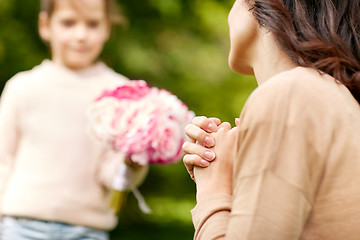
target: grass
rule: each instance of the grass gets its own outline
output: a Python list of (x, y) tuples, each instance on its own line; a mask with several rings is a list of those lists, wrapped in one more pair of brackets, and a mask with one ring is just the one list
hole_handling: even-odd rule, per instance
[(194, 231), (190, 211), (195, 206), (195, 197), (194, 186), (192, 181), (184, 170), (181, 164), (174, 165), (152, 166), (150, 173), (140, 190), (152, 212), (151, 214), (145, 214), (140, 211), (138, 206), (137, 201), (132, 193), (128, 194), (124, 205), (120, 211), (119, 218), (119, 224), (110, 234), (110, 240), (149, 240), (153, 239), (160, 240), (179, 240), (192, 239)]

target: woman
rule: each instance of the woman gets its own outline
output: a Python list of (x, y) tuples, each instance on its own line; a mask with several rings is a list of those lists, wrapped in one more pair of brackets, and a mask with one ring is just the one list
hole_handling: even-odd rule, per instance
[(197, 205), (192, 211), (195, 232), (194, 239), (274, 239), (278, 240), (300, 239), (304, 240), (315, 239), (337, 240), (342, 239), (358, 239), (360, 219), (360, 147), (360, 30), (360, 3), (356, 0), (252, 0), (237, 0), (229, 15), (231, 48), (229, 56), (229, 65), (234, 71), (244, 74), (254, 74), (259, 86), (250, 96), (234, 128), (216, 118), (197, 117), (185, 130), (192, 141), (184, 144), (184, 163), (197, 185)]

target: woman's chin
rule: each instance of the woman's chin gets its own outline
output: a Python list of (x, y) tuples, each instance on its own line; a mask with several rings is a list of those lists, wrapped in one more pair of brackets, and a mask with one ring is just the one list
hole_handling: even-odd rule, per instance
[(245, 64), (240, 61), (235, 61), (230, 58), (228, 63), (230, 68), (231, 69), (235, 72), (240, 73), (238, 74), (250, 75), (254, 75), (253, 68), (250, 66)]

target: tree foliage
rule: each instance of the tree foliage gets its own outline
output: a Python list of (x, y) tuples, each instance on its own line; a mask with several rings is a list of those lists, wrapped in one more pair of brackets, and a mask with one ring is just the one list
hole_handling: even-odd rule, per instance
[[(247, 97), (256, 86), (252, 77), (239, 75), (231, 71), (227, 64), (229, 45), (227, 14), (235, 0), (149, 0), (133, 1), (117, 0), (128, 23), (124, 26), (113, 26), (111, 38), (106, 45), (101, 57), (109, 66), (132, 79), (144, 79), (151, 85), (166, 89), (174, 93), (182, 100), (198, 115), (215, 116), (232, 123), (239, 114)], [(112, 233), (112, 239), (191, 239), (193, 230), (189, 211), (195, 204), (195, 186), (188, 176), (181, 162), (166, 166), (152, 166), (148, 177), (140, 189), (153, 211), (153, 215), (145, 215), (138, 211), (134, 197), (130, 194), (126, 203), (119, 217), (121, 223)], [(8, 79), (18, 72), (27, 70), (38, 64), (45, 58), (50, 58), (47, 46), (40, 40), (37, 30), (37, 16), (39, 9), (39, 1), (29, 0), (0, 0), (0, 81), (2, 88)]]

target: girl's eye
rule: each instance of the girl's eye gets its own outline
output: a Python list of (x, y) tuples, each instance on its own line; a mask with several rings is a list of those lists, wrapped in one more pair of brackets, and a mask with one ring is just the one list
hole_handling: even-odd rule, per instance
[(75, 23), (75, 21), (73, 20), (63, 20), (62, 23), (62, 25), (66, 27), (70, 27), (74, 25)]
[(89, 27), (92, 28), (97, 28), (99, 25), (99, 21), (89, 21), (88, 24)]

